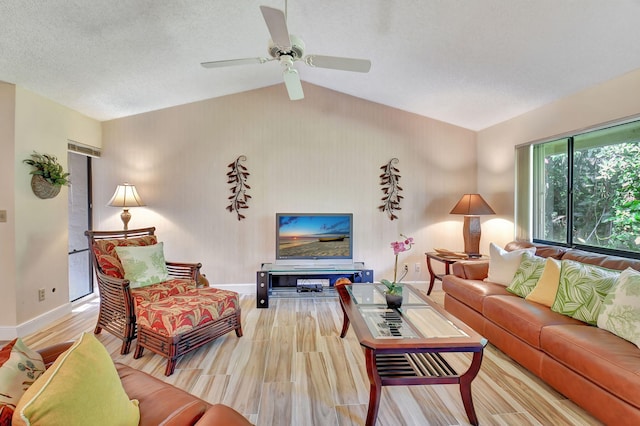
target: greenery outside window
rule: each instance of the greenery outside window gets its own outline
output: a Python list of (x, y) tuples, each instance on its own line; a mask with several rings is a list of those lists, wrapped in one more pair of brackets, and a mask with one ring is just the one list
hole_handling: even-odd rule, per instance
[(575, 135), (570, 137), (534, 145), (531, 165), (532, 191), (531, 210), (532, 236), (534, 240), (554, 243), (596, 251), (640, 258), (640, 120), (629, 123)]

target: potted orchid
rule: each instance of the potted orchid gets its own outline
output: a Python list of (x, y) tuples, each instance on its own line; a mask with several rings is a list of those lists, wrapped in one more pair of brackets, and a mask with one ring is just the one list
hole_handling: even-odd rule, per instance
[(403, 252), (410, 250), (414, 243), (414, 238), (400, 234), (403, 239), (404, 240), (392, 242), (391, 246), (394, 252), (395, 258), (393, 282), (382, 278), (381, 282), (386, 288), (385, 295), (388, 307), (393, 308), (397, 308), (401, 306), (402, 302), (402, 286), (400, 283), (406, 274), (406, 273), (399, 279), (397, 279), (398, 255)]

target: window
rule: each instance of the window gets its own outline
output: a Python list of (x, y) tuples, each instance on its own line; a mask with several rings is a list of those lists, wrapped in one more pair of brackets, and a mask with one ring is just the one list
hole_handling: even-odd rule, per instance
[(532, 239), (583, 248), (588, 250), (640, 257), (640, 121), (636, 121), (534, 145), (530, 172), (523, 178), (524, 173), (518, 173), (518, 188), (523, 186), (521, 179), (532, 178), (532, 195), (530, 213)]

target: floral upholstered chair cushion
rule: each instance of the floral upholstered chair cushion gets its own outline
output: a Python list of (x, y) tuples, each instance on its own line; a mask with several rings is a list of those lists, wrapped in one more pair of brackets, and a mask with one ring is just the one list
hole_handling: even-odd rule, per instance
[(137, 325), (148, 328), (161, 335), (168, 336), (174, 336), (188, 331), (200, 325), (234, 313), (239, 307), (239, 300), (237, 292), (212, 288), (189, 290), (183, 293), (156, 301), (143, 301), (136, 304)]
[(192, 280), (177, 278), (171, 278), (164, 282), (148, 286), (131, 289), (131, 292), (136, 306), (143, 302), (156, 302), (168, 297), (183, 293), (196, 288), (196, 282)]
[(133, 246), (145, 246), (157, 244), (157, 237), (154, 235), (149, 235), (136, 238), (124, 239), (107, 239), (95, 241), (92, 248), (101, 271), (106, 275), (116, 278), (124, 278), (124, 269), (116, 252), (114, 247)]

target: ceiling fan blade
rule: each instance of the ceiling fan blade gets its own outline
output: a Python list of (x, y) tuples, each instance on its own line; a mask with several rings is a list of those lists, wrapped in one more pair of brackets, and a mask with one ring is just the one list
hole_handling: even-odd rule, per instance
[(371, 60), (338, 57), (318, 55), (309, 55), (304, 58), (304, 62), (308, 65), (314, 67), (327, 68), (332, 69), (365, 73), (369, 72), (371, 65)]
[(261, 64), (275, 59), (271, 58), (241, 58), (243, 59), (222, 60), (218, 61), (204, 62), (201, 63), (201, 66), (207, 68), (218, 68), (231, 66), (252, 64), (257, 63)]
[(266, 6), (260, 6), (264, 18), (273, 42), (277, 46), (284, 51), (289, 51), (291, 48), (291, 43), (284, 13), (280, 10)]
[(304, 95), (300, 79), (297, 70), (293, 68), (286, 68), (283, 72), (284, 82), (287, 89), (290, 100), (296, 100), (303, 99)]

